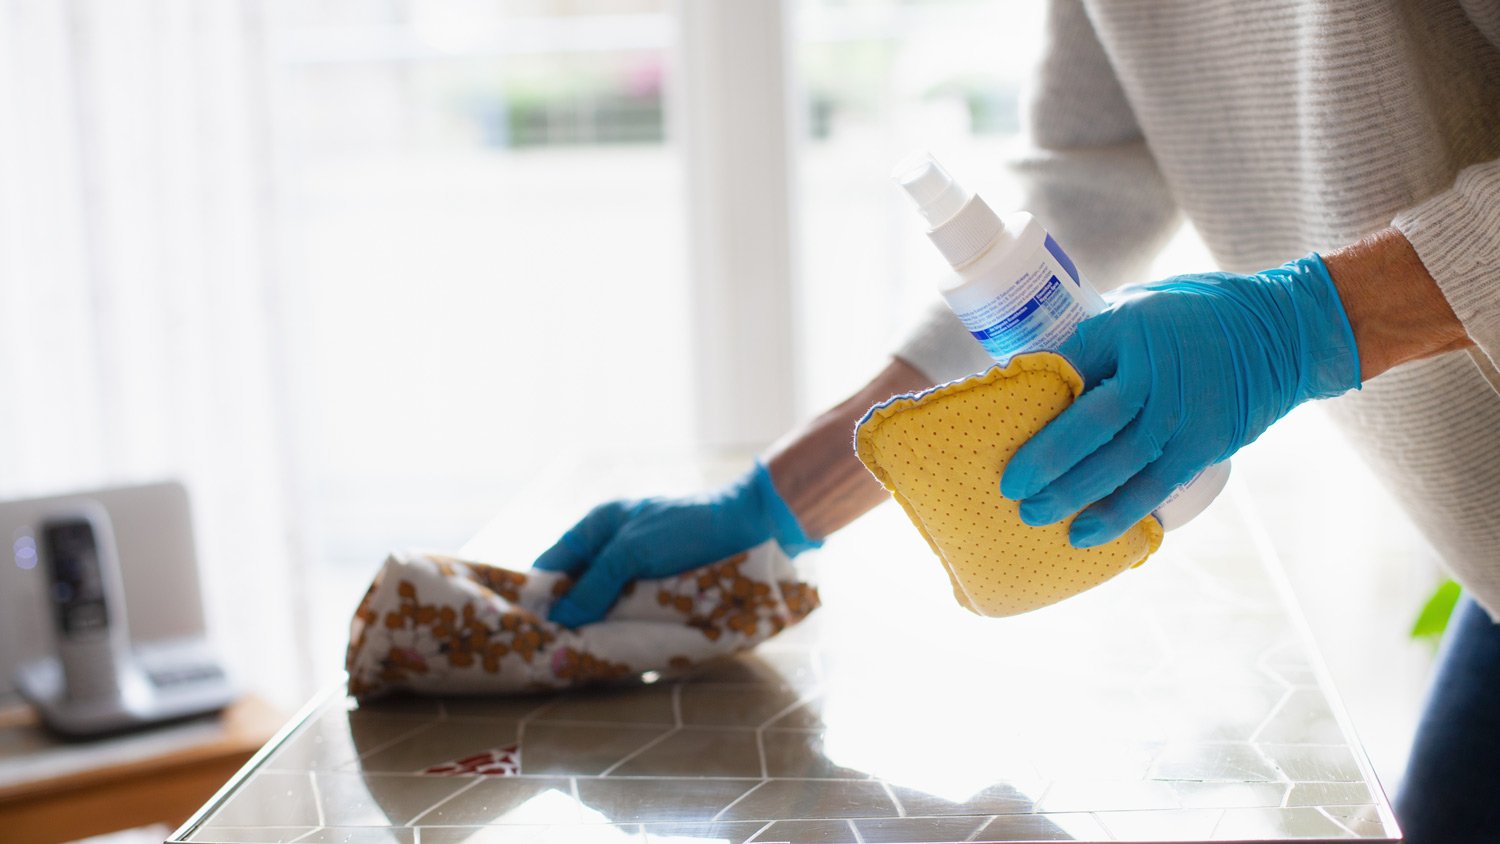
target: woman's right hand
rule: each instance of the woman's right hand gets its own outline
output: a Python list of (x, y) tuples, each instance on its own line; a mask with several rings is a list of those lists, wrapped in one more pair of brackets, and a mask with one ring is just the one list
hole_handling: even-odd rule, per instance
[(601, 620), (628, 582), (641, 578), (663, 578), (713, 563), (774, 538), (789, 556), (822, 544), (808, 538), (775, 487), (767, 468), (758, 461), (750, 472), (718, 490), (694, 496), (611, 501), (597, 506), (535, 561), (534, 568), (566, 573), (577, 580), (570, 590), (554, 603), (548, 618), (570, 628)]

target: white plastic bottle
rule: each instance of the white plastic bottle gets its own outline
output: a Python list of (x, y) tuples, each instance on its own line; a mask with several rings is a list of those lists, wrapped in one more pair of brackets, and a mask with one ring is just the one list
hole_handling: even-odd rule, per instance
[[(928, 153), (917, 153), (897, 164), (891, 176), (910, 197), (929, 225), (928, 236), (955, 271), (940, 285), (940, 292), (965, 326), (997, 362), (1005, 365), (1014, 354), (1056, 349), (1073, 334), (1078, 323), (1104, 309), (1105, 301), (1083, 278), (1061, 247), (1032, 215), (1021, 211), (1001, 218), (978, 196), (963, 189)], [(1208, 468), (1174, 492), (1154, 513), (1165, 529), (1171, 530), (1193, 519), (1221, 493), (1230, 472), (1228, 460)]]

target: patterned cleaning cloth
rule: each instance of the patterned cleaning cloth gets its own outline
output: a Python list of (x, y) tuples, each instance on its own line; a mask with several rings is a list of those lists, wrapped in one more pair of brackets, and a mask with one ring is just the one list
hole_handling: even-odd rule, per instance
[(748, 649), (804, 618), (820, 604), (816, 588), (802, 581), (792, 563), (773, 541), (732, 557), (673, 577), (632, 582), (602, 621), (573, 630), (551, 623), (545, 618), (552, 602), (572, 585), (567, 575), (533, 569), (517, 570), (435, 554), (401, 553), (389, 556), (355, 612), (346, 659), (349, 692), (363, 700), (396, 690), (435, 694), (512, 693), (551, 690), (599, 682), (623, 680), (653, 671), (672, 676), (706, 660)]

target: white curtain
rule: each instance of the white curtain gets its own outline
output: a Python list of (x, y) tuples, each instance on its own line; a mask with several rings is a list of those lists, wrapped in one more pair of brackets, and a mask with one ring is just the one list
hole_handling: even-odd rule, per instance
[(286, 704), (305, 692), (305, 665), (298, 662), (296, 536), (292, 522), (285, 345), (280, 335), (271, 214), (274, 201), (259, 3), (244, 0), (0, 0), (0, 498), (167, 477), (182, 478), (193, 494), (211, 631), (247, 684)]

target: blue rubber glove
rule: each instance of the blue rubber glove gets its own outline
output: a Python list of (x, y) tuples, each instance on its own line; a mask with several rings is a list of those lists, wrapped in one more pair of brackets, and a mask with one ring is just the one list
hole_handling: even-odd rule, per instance
[(1084, 376), (1085, 393), (1019, 449), (1005, 470), (999, 488), (1008, 499), (1021, 500), (1020, 517), (1030, 525), (1054, 524), (1078, 512), (1068, 535), (1073, 546), (1087, 548), (1113, 540), (1160, 505), (1172, 491), (1212, 464), (1226, 459), (1302, 401), (1331, 397), (1360, 387), (1360, 365), (1352, 329), (1326, 266), (1316, 253), (1252, 277), (1218, 273), (1180, 276), (1125, 290), (1106, 311), (1083, 322), (1059, 350)]
[(750, 472), (719, 490), (692, 497), (611, 501), (597, 506), (535, 561), (534, 568), (566, 573), (578, 579), (569, 592), (554, 603), (548, 619), (570, 628), (601, 620), (626, 584), (634, 579), (666, 577), (719, 561), (773, 538), (790, 557), (823, 543), (807, 537), (791, 510), (778, 493), (765, 466), (758, 461)]

